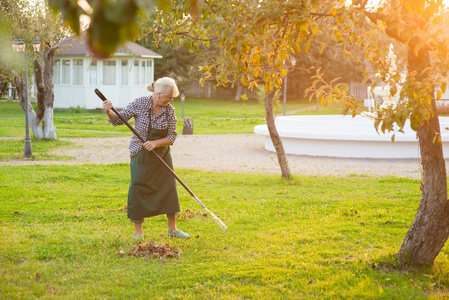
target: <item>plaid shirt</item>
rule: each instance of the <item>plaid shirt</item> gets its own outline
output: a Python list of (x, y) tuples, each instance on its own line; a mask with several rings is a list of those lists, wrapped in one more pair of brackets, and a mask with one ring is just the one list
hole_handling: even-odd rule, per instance
[[(145, 141), (147, 137), (151, 112), (151, 127), (157, 129), (168, 129), (167, 138), (170, 139), (173, 144), (177, 136), (176, 127), (177, 119), (175, 113), (175, 108), (170, 104), (162, 109), (158, 117), (156, 117), (152, 107), (152, 96), (144, 96), (136, 99), (127, 105), (127, 107), (120, 112), (120, 114), (126, 122), (134, 116), (134, 128)], [(132, 157), (138, 154), (142, 147), (140, 140), (133, 134), (130, 140), (129, 146), (130, 156)], [(117, 116), (113, 122), (109, 122), (116, 126), (124, 124)]]

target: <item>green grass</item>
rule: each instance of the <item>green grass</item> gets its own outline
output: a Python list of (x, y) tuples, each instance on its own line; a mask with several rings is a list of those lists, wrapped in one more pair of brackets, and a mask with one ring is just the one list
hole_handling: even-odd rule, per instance
[[(297, 177), (287, 182), (277, 176), (232, 174), (177, 170), (179, 175), (206, 205), (228, 225), (228, 233), (223, 233), (210, 217), (178, 220), (178, 227), (192, 235), (190, 240), (169, 239), (166, 235), (166, 219), (162, 216), (149, 219), (144, 223), (146, 239), (179, 247), (182, 251), (180, 259), (170, 259), (165, 263), (159, 259), (137, 258), (127, 255), (131, 251), (133, 227), (127, 219), (125, 209), (129, 176), (128, 164), (109, 165), (0, 167), (0, 232), (2, 239), (0, 246), (0, 294), (2, 299), (29, 299), (40, 298), (75, 299), (90, 298), (125, 299), (136, 298), (169, 299), (422, 299), (447, 291), (449, 266), (447, 246), (439, 255), (434, 269), (417, 272), (407, 272), (393, 269), (394, 257), (416, 212), (420, 195), (420, 181), (399, 178), (357, 177)], [(201, 207), (179, 186), (182, 211), (204, 212)], [(116, 254), (123, 250), (125, 255)]]
[[(31, 144), (32, 150), (32, 155), (31, 160), (40, 160), (38, 161), (47, 160), (67, 160), (72, 159), (72, 157), (50, 154), (49, 152), (54, 149), (58, 147), (68, 146), (72, 144), (71, 142), (58, 140), (54, 141), (44, 140), (33, 140)], [(5, 140), (0, 140), (0, 161), (15, 160), (25, 160), (24, 155), (24, 140), (20, 139), (9, 139)]]

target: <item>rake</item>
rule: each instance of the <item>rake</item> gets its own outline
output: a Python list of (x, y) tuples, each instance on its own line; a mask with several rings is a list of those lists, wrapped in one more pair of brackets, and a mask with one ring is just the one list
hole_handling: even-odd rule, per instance
[[(223, 231), (227, 231), (227, 226), (200, 201), (197, 197), (190, 189), (180, 178), (164, 160), (153, 150), (150, 150), (158, 159), (168, 170), (183, 187), (200, 206), (207, 211), (223, 230)], [(146, 142), (129, 123), (125, 120), (123, 118), (113, 106), (112, 110), (116, 115), (134, 134), (142, 143)], [(103, 101), (107, 100), (105, 96), (97, 89), (95, 89), (95, 92), (99, 98)]]

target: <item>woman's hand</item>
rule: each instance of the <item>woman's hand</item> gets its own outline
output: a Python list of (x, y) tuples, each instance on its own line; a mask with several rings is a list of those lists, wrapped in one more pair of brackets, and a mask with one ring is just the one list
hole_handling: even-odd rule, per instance
[(108, 116), (108, 117), (111, 122), (114, 122), (116, 116), (115, 114), (112, 110), (113, 106), (111, 101), (110, 100), (107, 100), (103, 101), (103, 108), (105, 112)]
[(111, 101), (110, 100), (107, 100), (103, 101), (103, 108), (106, 114), (108, 114), (109, 110), (112, 109), (113, 106)]
[(145, 148), (145, 149), (149, 151), (153, 150), (158, 147), (156, 142), (154, 141), (146, 141), (146, 142), (141, 145)]

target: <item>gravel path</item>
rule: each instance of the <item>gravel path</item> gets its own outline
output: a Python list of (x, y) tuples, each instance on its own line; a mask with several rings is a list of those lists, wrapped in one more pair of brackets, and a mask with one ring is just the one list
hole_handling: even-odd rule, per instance
[[(195, 169), (209, 171), (266, 174), (281, 174), (275, 153), (265, 150), (264, 145), (265, 137), (254, 134), (227, 134), (225, 135), (179, 135), (172, 149), (172, 154), (175, 168)], [(418, 159), (353, 159), (288, 155), (288, 162), (292, 175), (332, 175), (336, 176), (367, 175), (393, 176), (411, 178), (421, 178), (420, 165)], [(65, 164), (76, 164), (91, 163), (95, 164), (114, 163), (129, 163), (128, 144), (129, 138), (71, 138), (62, 140), (67, 140), (75, 143), (75, 146), (56, 149), (53, 154), (73, 156), (75, 160), (65, 161), (16, 161), (0, 162), (0, 165)]]

